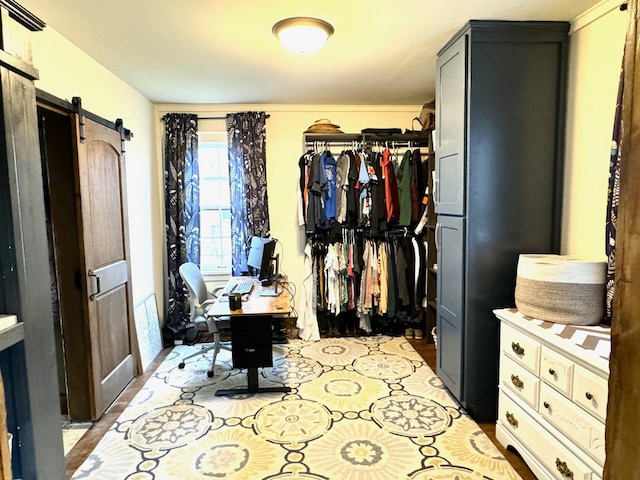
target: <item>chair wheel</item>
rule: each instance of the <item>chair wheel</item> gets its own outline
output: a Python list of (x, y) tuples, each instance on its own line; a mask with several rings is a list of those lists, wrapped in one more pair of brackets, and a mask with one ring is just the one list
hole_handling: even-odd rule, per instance
[(212, 371), (207, 371), (207, 374), (208, 378), (212, 378), (214, 376), (214, 372)]
[(181, 362), (178, 366), (179, 369), (183, 369), (185, 367), (185, 363), (183, 362)]

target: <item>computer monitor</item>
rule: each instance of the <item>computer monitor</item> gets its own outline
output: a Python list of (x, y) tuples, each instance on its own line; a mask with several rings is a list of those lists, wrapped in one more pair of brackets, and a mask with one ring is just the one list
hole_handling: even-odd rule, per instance
[(272, 283), (278, 272), (278, 260), (277, 255), (274, 255), (275, 251), (276, 240), (272, 238), (264, 238), (254, 236), (251, 240), (247, 263), (250, 266), (259, 271), (258, 279), (265, 285)]

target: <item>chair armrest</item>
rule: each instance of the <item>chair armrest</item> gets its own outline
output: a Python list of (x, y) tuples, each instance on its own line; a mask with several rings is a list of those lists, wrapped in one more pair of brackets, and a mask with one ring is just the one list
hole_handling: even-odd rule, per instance
[(201, 303), (199, 306), (203, 311), (209, 306), (216, 302), (217, 298), (210, 298)]
[(225, 286), (226, 285), (220, 285), (215, 287), (214, 287), (212, 291), (210, 292), (209, 292), (213, 297), (217, 298), (222, 290), (224, 290)]

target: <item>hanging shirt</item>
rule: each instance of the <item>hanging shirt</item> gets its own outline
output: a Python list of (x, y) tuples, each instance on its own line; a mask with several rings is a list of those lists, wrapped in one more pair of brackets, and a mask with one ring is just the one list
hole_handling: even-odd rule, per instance
[(385, 188), (386, 221), (389, 222), (398, 220), (400, 212), (400, 207), (397, 182), (394, 167), (389, 149), (385, 149), (382, 154), (381, 164), (382, 176), (384, 182)]
[(400, 208), (400, 212), (398, 221), (399, 225), (406, 226), (410, 224), (412, 216), (411, 182), (411, 151), (407, 150), (404, 154), (400, 164), (396, 172), (397, 184)]
[(337, 163), (336, 172), (336, 221), (342, 224), (345, 222), (347, 215), (347, 196), (349, 189), (349, 172), (350, 160), (349, 156), (344, 151), (338, 158), (336, 162)]
[(420, 175), (421, 154), (419, 149), (415, 149), (412, 153), (410, 162), (411, 168), (411, 181), (410, 185), (411, 199), (411, 221), (416, 223), (419, 219), (421, 214), (420, 210), (422, 199), (422, 191), (420, 187), (421, 184), (420, 179)]
[(307, 233), (312, 233), (319, 229), (323, 228), (323, 224), (325, 219), (324, 206), (324, 199), (323, 192), (327, 189), (324, 173), (321, 168), (320, 155), (316, 153), (312, 157), (309, 169), (308, 182), (307, 188), (308, 192), (307, 218), (306, 229)]
[(320, 340), (319, 327), (318, 328), (316, 305), (316, 288), (313, 271), (313, 263), (311, 243), (307, 242), (304, 251), (305, 256), (304, 261), (303, 294), (302, 298), (303, 304), (297, 322), (300, 338), (306, 341), (314, 340), (315, 341)]
[(336, 243), (329, 246), (324, 265), (326, 276), (327, 309), (336, 316), (340, 313), (340, 297), (339, 264), (340, 264), (337, 251), (340, 247), (340, 243)]
[(371, 203), (371, 195), (369, 185), (370, 180), (369, 171), (369, 167), (367, 163), (366, 155), (361, 155), (361, 164), (359, 174), (358, 183), (360, 187), (359, 202), (359, 215), (358, 226), (368, 227), (370, 225)]
[(364, 265), (361, 278), (360, 289), (360, 293), (357, 305), (357, 315), (359, 319), (359, 327), (366, 332), (371, 332), (371, 326), (369, 310), (371, 307), (371, 293), (370, 289), (372, 269), (371, 268), (371, 246), (372, 242), (368, 241), (364, 244), (363, 261)]
[(310, 150), (301, 156), (298, 163), (300, 176), (298, 184), (298, 215), (299, 225), (301, 226), (306, 224), (307, 216), (308, 194), (307, 186), (308, 182), (309, 168), (313, 154), (314, 153)]
[(349, 187), (347, 198), (347, 213), (345, 221), (346, 224), (352, 226), (356, 226), (357, 222), (357, 216), (356, 185), (358, 178), (358, 167), (356, 155), (352, 150), (347, 152), (350, 158), (348, 175)]
[(382, 177), (381, 156), (380, 152), (371, 152), (371, 167), (374, 171), (372, 176), (370, 172), (370, 188), (372, 201), (370, 219), (370, 232), (372, 236), (377, 236), (380, 229), (386, 230), (386, 223), (384, 220), (386, 215), (385, 198), (384, 186), (381, 182)]
[(327, 151), (322, 154), (321, 160), (327, 187), (324, 192), (325, 204), (325, 213), (326, 225), (330, 226), (335, 219), (336, 215), (336, 174), (337, 164), (331, 152)]

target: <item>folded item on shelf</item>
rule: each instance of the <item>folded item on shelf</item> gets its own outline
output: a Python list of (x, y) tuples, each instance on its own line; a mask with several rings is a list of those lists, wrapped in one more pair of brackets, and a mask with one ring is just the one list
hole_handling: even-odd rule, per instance
[(366, 128), (361, 130), (361, 133), (366, 134), (373, 134), (381, 136), (388, 136), (396, 134), (401, 134), (402, 130), (399, 128)]
[(339, 128), (341, 126), (331, 123), (330, 119), (318, 119), (302, 133), (343, 133)]

